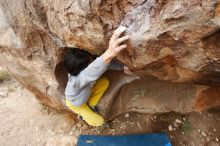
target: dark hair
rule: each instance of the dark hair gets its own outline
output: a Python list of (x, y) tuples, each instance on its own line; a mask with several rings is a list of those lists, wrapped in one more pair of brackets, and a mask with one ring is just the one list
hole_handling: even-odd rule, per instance
[(70, 48), (64, 56), (64, 65), (68, 73), (69, 73), (73, 76), (74, 76), (78, 75), (81, 71), (87, 67), (91, 60), (90, 59), (90, 54), (87, 52), (83, 50), (81, 50), (77, 48)]

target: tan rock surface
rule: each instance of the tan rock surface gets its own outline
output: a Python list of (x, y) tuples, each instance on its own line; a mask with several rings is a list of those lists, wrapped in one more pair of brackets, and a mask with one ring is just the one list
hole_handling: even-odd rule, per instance
[[(87, 50), (91, 53), (99, 55), (107, 48), (108, 41), (112, 33), (119, 25), (123, 25), (128, 28), (126, 33), (132, 37), (128, 43), (129, 47), (117, 59), (117, 60), (135, 71), (138, 75), (143, 78), (139, 81), (135, 80), (128, 84), (122, 85), (129, 80), (133, 80), (133, 77), (127, 79), (122, 75), (119, 82), (109, 90), (115, 93), (105, 97), (100, 105), (102, 113), (108, 113), (106, 117), (114, 116), (127, 111), (148, 112), (165, 112), (171, 110), (181, 112), (186, 112), (194, 110), (202, 110), (214, 106), (219, 105), (220, 65), (220, 43), (219, 39), (220, 15), (220, 7), (219, 0), (181, 0), (177, 1), (171, 0), (150, 0), (146, 1), (142, 0), (105, 0), (66, 0), (65, 2), (61, 0), (5, 0), (0, 2), (0, 64), (6, 68), (22, 85), (35, 94), (40, 101), (48, 105), (61, 109), (66, 108), (62, 102), (64, 95), (63, 93), (67, 79), (67, 74), (63, 68), (62, 61), (63, 55), (67, 49), (65, 47), (75, 46)], [(148, 81), (148, 75), (152, 75), (162, 80), (176, 82), (180, 82), (180, 84), (153, 80)], [(109, 78), (114, 81), (114, 72)], [(134, 99), (133, 93), (134, 91), (138, 93)], [(128, 98), (133, 101), (126, 102)], [(202, 84), (200, 85), (194, 85), (193, 83)], [(113, 112), (111, 109), (113, 103)], [(120, 100), (123, 100), (122, 105)]]

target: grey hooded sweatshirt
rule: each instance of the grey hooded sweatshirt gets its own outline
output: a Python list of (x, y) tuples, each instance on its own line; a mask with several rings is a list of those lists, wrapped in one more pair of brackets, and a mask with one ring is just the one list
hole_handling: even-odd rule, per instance
[(98, 57), (97, 57), (92, 63), (88, 65), (88, 67), (83, 70), (76, 76), (70, 76), (72, 75), (68, 74), (68, 80), (67, 85), (65, 91), (65, 97), (75, 106), (80, 106), (85, 103), (87, 103), (89, 97), (91, 93), (91, 88), (95, 81), (108, 69), (118, 70), (122, 70), (123, 69), (123, 65), (118, 64), (117, 62), (113, 61), (109, 64), (104, 63), (103, 58), (102, 56)]

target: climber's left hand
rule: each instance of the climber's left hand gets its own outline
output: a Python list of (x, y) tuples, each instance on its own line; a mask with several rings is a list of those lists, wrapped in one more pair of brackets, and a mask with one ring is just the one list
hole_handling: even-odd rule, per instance
[(130, 71), (130, 69), (128, 67), (124, 66), (124, 73), (128, 75), (133, 75), (134, 73)]

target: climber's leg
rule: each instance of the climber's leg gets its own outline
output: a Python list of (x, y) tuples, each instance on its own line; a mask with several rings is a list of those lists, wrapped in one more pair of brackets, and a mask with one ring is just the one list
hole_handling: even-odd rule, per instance
[(107, 78), (103, 77), (102, 77), (98, 79), (95, 84), (92, 88), (91, 95), (90, 94), (89, 100), (88, 102), (91, 107), (95, 107), (97, 105), (105, 91), (106, 91), (109, 85), (109, 80)]
[(66, 99), (66, 105), (75, 113), (81, 116), (82, 116), (83, 120), (87, 122), (89, 125), (94, 126), (100, 126), (104, 124), (104, 118), (100, 115), (92, 111), (90, 108), (87, 104), (83, 104), (82, 106), (76, 106), (72, 105), (70, 101)]

